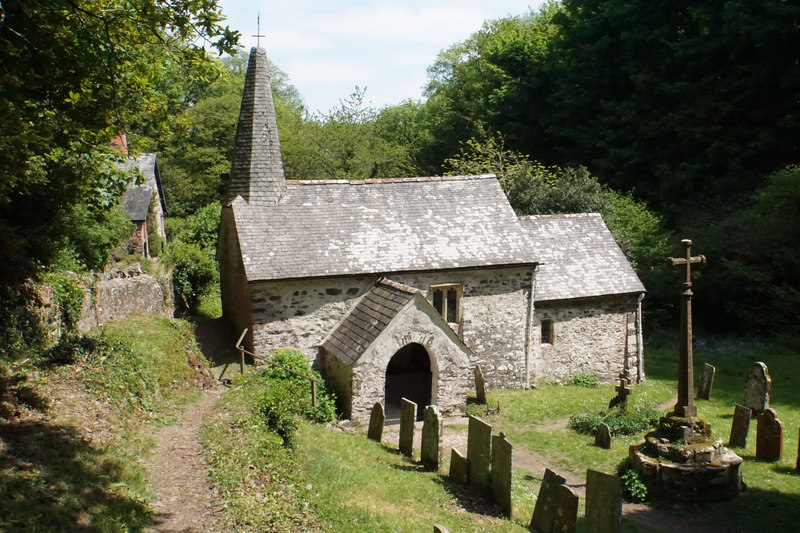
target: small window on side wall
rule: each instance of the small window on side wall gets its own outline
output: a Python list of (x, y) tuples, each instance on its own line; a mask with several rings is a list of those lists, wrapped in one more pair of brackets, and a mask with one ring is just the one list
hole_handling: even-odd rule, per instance
[(555, 337), (554, 332), (554, 325), (552, 319), (546, 319), (541, 322), (541, 344), (546, 344), (550, 345), (554, 344)]
[(445, 319), (449, 323), (459, 323), (461, 318), (460, 311), (460, 302), (462, 291), (461, 285), (455, 284), (448, 284), (446, 285), (432, 285), (430, 288), (433, 306)]

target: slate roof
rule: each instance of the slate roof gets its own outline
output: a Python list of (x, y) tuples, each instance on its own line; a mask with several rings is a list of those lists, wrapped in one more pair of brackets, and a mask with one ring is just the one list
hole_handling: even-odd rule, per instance
[(346, 365), (353, 365), (384, 330), (401, 309), (412, 299), (419, 290), (384, 279), (380, 279), (374, 286), (361, 297), (348, 314), (323, 342), (322, 346)]
[(288, 182), (287, 192), (276, 205), (251, 205), (239, 198), (232, 203), (246, 274), (248, 281), (346, 275), (488, 267), (518, 264), (534, 264), (537, 259), (495, 176), (472, 176), (392, 179), (355, 181), (322, 181)]
[(540, 215), (519, 217), (522, 226), (542, 263), (537, 278), (536, 301), (542, 301), (588, 297), (612, 294), (639, 293), (646, 292), (644, 287), (599, 214)]
[(143, 153), (136, 158), (130, 157), (123, 163), (119, 165), (120, 170), (129, 171), (137, 167), (144, 179), (143, 185), (136, 185), (135, 180), (131, 181), (128, 186), (126, 191), (123, 195), (122, 201), (122, 205), (130, 221), (142, 221), (147, 219), (152, 197), (156, 186), (156, 174), (157, 154), (153, 153)]

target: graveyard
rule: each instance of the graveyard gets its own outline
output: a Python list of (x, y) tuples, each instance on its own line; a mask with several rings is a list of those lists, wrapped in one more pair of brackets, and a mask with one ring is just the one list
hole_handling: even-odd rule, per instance
[[(613, 474), (628, 452), (628, 447), (642, 438), (644, 432), (626, 437), (613, 436), (609, 450), (596, 446), (592, 435), (581, 435), (566, 426), (571, 415), (605, 410), (615, 393), (613, 384), (585, 387), (577, 385), (548, 384), (532, 390), (488, 390), (487, 400), (493, 411), (471, 399), (466, 410), (492, 426), (493, 434), (504, 433), (514, 450), (510, 520), (505, 518), (501, 507), (472, 488), (449, 480), (451, 452), (444, 447), (438, 473), (426, 468), (421, 461), (419, 422), (410, 458), (400, 452), (397, 426), (386, 426), (380, 444), (367, 438), (367, 428), (350, 433), (317, 424), (300, 424), (289, 473), (281, 472), (275, 457), (248, 457), (275, 485), (268, 494), (281, 493), (278, 511), (298, 519), (316, 520), (337, 531), (425, 531), (440, 523), (452, 531), (525, 531), (530, 524), (546, 468), (567, 479), (567, 484), (578, 494), (577, 531), (585, 531), (585, 488), (587, 469)], [(796, 465), (800, 419), (800, 392), (791, 378), (798, 351), (797, 345), (739, 340), (698, 340), (694, 351), (696, 386), (705, 363), (715, 365), (716, 373), (709, 400), (697, 400), (694, 405), (727, 446), (735, 405), (742, 403), (747, 375), (754, 361), (764, 361), (772, 378), (770, 406), (783, 424), (783, 458), (777, 462), (756, 459), (756, 418), (750, 423), (746, 447), (731, 447), (743, 460), (742, 471), (747, 490), (729, 501), (691, 504), (657, 500), (623, 506), (622, 531), (765, 531), (794, 531), (800, 514), (796, 504), (800, 495)], [(633, 386), (628, 411), (661, 410), (662, 417), (675, 404), (677, 341), (669, 340), (648, 348), (646, 384)], [(235, 458), (256, 447), (257, 436), (242, 428), (238, 439), (231, 439), (230, 433), (214, 434), (219, 418), (207, 427), (206, 443), (212, 451), (215, 478), (224, 480), (226, 469), (237, 469)], [(234, 514), (238, 505), (242, 514), (258, 502), (262, 513), (276, 512), (268, 495), (265, 504), (263, 491), (237, 490), (234, 482), (222, 492), (236, 495), (228, 504)], [(446, 418), (444, 424), (445, 443), (457, 433), (466, 441), (468, 418)], [(243, 400), (246, 387), (236, 393)]]

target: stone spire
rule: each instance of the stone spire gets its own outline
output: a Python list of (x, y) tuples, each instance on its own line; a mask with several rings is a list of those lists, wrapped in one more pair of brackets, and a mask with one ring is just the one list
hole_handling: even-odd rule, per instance
[(264, 48), (251, 48), (236, 134), (229, 186), (226, 201), (228, 203), (240, 196), (251, 205), (275, 205), (286, 192), (286, 186), (275, 114), (274, 104), (271, 91), (268, 62)]

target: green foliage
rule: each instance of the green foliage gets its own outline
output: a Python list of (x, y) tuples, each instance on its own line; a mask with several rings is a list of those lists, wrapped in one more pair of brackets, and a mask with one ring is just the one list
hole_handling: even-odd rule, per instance
[(218, 279), (217, 265), (210, 256), (210, 252), (196, 245), (177, 241), (170, 245), (165, 259), (169, 265), (173, 267), (173, 290), (176, 300), (188, 309), (194, 308), (200, 295), (214, 282)]
[(601, 423), (608, 425), (613, 436), (624, 435), (633, 435), (655, 427), (659, 420), (660, 414), (650, 409), (644, 410), (635, 409), (624, 414), (620, 409), (616, 408), (610, 411), (601, 411), (596, 414), (576, 415), (570, 415), (568, 427), (581, 434), (593, 435)]
[[(270, 428), (281, 437), (286, 445), (291, 445), (298, 423), (296, 417), (301, 417), (318, 422), (327, 422), (335, 419), (335, 399), (332, 393), (328, 392), (320, 374), (310, 368), (306, 357), (302, 352), (292, 349), (279, 349), (271, 353), (270, 361), (285, 368), (281, 368), (270, 365), (258, 374), (265, 379), (266, 389), (258, 404), (259, 412)], [(303, 375), (317, 380), (316, 393), (317, 406), (313, 406), (311, 399), (311, 382)], [(300, 377), (286, 369), (299, 373)]]
[(641, 503), (647, 501), (648, 497), (648, 489), (641, 477), (640, 473), (630, 468), (626, 459), (618, 466), (616, 474), (622, 479), (623, 487), (623, 494), (626, 499), (635, 503)]
[[(91, 218), (114, 204), (124, 189), (127, 178), (113, 169), (108, 141), (119, 133), (147, 123), (155, 134), (166, 128), (173, 112), (192, 103), (185, 96), (193, 81), (209, 76), (216, 68), (202, 47), (205, 41), (221, 51), (230, 50), (238, 35), (220, 25), (222, 18), (215, 0), (184, 2), (146, 0), (135, 5), (106, 0), (65, 3), (32, 0), (23, 2), (4, 2), (0, 31), (0, 74), (4, 92), (0, 104), (0, 218), (0, 245), (7, 254), (0, 268), (0, 282), (24, 278), (39, 264), (48, 265), (63, 243), (61, 228), (79, 219), (91, 224)], [(97, 258), (83, 258), (78, 248), (78, 259), (96, 265)], [(75, 213), (86, 204), (89, 214)], [(72, 238), (81, 234), (72, 230)]]
[(568, 383), (570, 385), (587, 388), (597, 388), (599, 385), (599, 378), (596, 374), (592, 374), (580, 373), (573, 377)]
[(57, 302), (65, 322), (66, 330), (69, 331), (74, 329), (80, 319), (84, 295), (83, 289), (79, 286), (74, 277), (64, 273), (52, 273), (45, 277), (44, 281), (52, 288), (57, 300)]

